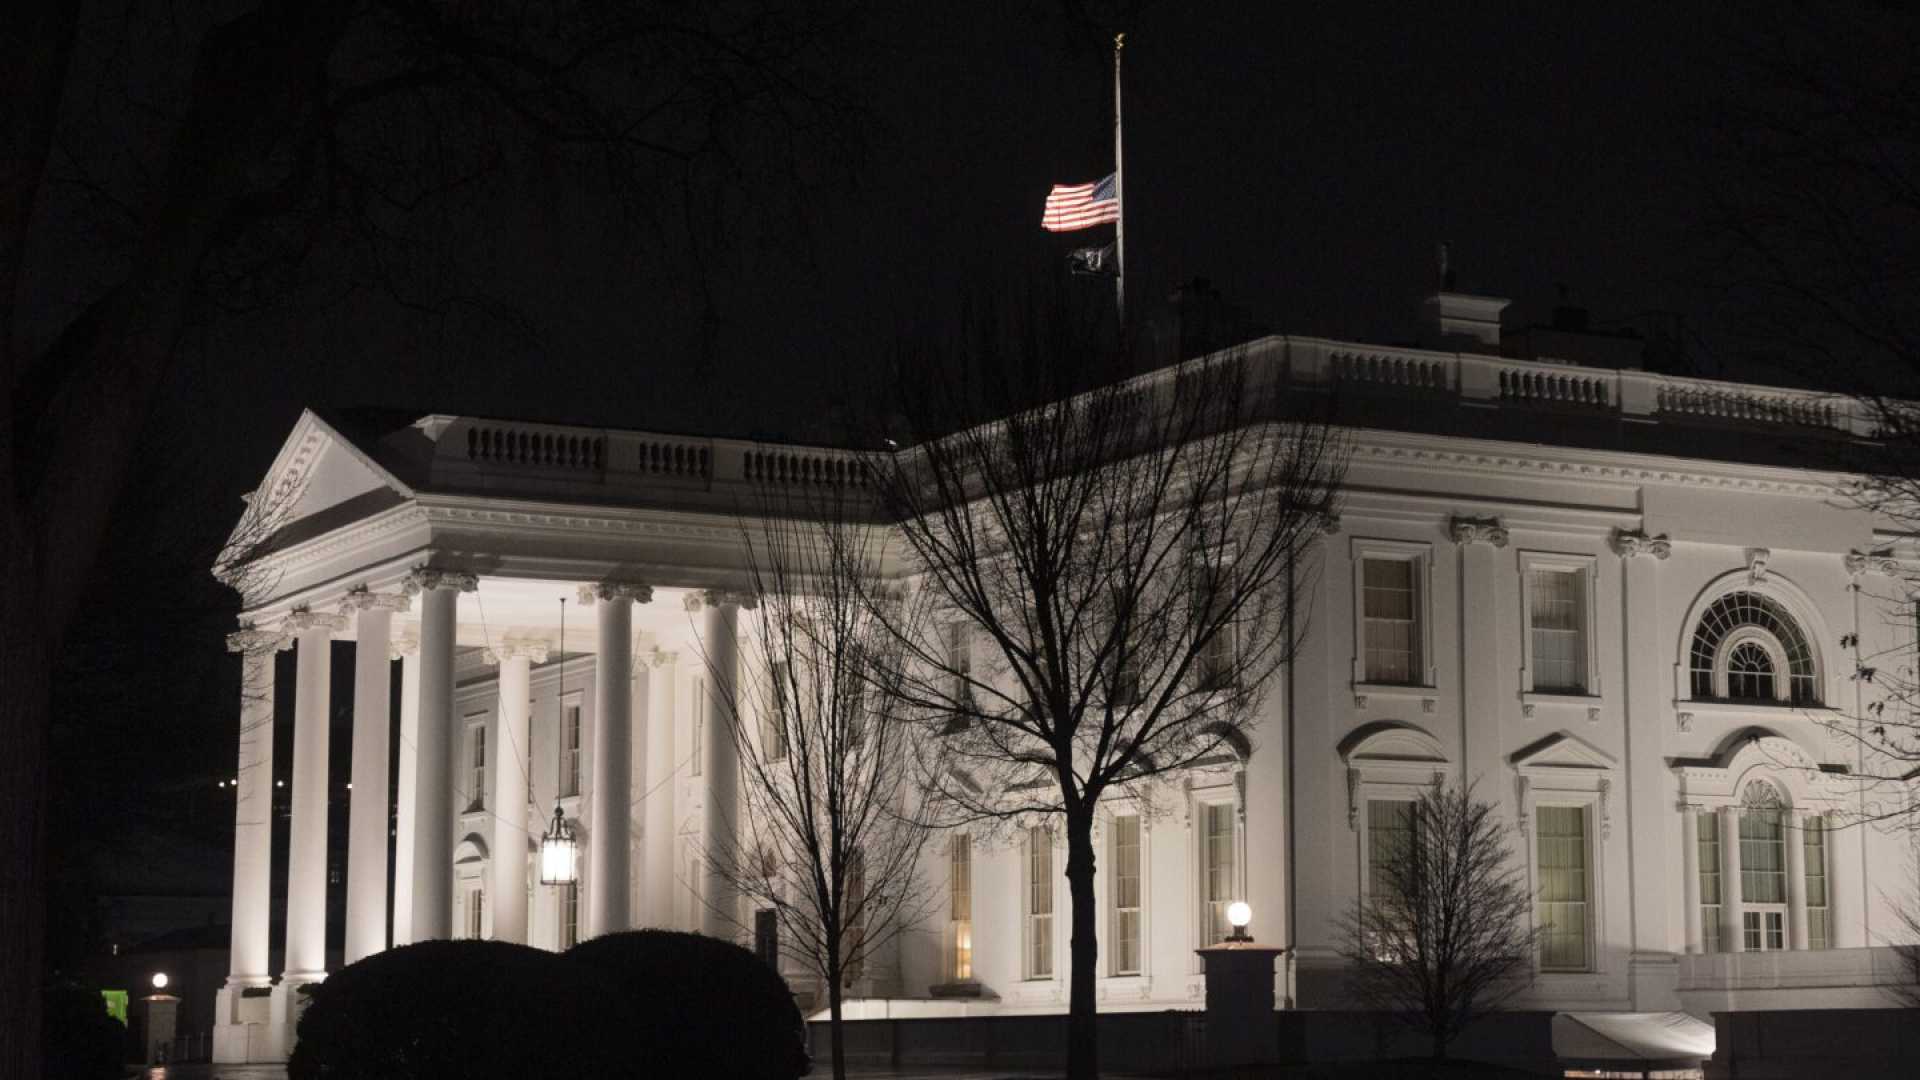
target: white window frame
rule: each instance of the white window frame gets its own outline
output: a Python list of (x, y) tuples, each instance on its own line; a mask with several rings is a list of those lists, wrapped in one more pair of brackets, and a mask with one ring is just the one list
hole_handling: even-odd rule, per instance
[[(974, 971), (975, 955), (972, 932), (975, 925), (973, 900), (974, 890), (974, 847), (972, 834), (961, 831), (949, 834), (948, 855), (948, 916), (942, 963), (944, 979), (952, 985), (977, 982)], [(966, 879), (964, 892), (959, 886), (959, 879), (963, 871)], [(960, 955), (963, 948), (967, 955), (963, 972)], [(961, 899), (964, 894), (964, 912), (957, 912)]]
[(760, 718), (760, 749), (764, 760), (770, 762), (785, 761), (790, 750), (787, 737), (788, 725), (790, 663), (786, 661), (771, 661), (767, 667), (772, 692), (763, 703), (763, 713)]
[[(1204, 948), (1225, 938), (1213, 939), (1213, 903), (1220, 903), (1223, 919), (1225, 906), (1237, 900), (1245, 900), (1246, 864), (1244, 848), (1244, 821), (1235, 787), (1196, 791), (1190, 810), (1191, 834), (1193, 838), (1193, 858), (1195, 917), (1191, 934), (1196, 948)], [(1211, 871), (1210, 856), (1209, 813), (1216, 808), (1223, 808), (1227, 813), (1229, 824), (1228, 844), (1233, 863), (1227, 885), (1228, 896), (1223, 900), (1214, 902), (1209, 896)]]
[(1405, 722), (1384, 722), (1363, 728), (1365, 735), (1351, 741), (1341, 752), (1346, 765), (1348, 825), (1355, 836), (1356, 876), (1355, 895), (1363, 899), (1371, 895), (1369, 864), (1370, 843), (1367, 804), (1374, 800), (1417, 802), (1431, 789), (1436, 780), (1447, 781), (1455, 769), (1437, 739), (1424, 730)]
[(1590, 976), (1604, 971), (1607, 952), (1601, 939), (1607, 923), (1606, 861), (1612, 831), (1613, 793), (1617, 763), (1612, 756), (1580, 738), (1563, 732), (1533, 745), (1512, 760), (1516, 778), (1517, 818), (1525, 847), (1530, 926), (1537, 925), (1539, 896), (1538, 842), (1534, 833), (1539, 805), (1580, 808), (1585, 812), (1587, 843), (1587, 967), (1543, 969), (1539, 949), (1534, 950), (1533, 967), (1542, 979)]
[[(1194, 670), (1194, 677), (1204, 689), (1227, 691), (1236, 688), (1243, 618), (1236, 614), (1195, 658), (1202, 666)], [(1215, 589), (1217, 582), (1224, 584), (1206, 598), (1209, 602), (1221, 592), (1231, 595), (1235, 588), (1236, 566), (1232, 560), (1223, 558), (1211, 563), (1196, 554), (1188, 563), (1188, 588), (1193, 611), (1188, 630), (1191, 639), (1193, 625), (1202, 615), (1201, 588)], [(1215, 650), (1224, 651), (1225, 657), (1214, 657)]]
[[(573, 798), (583, 795), (585, 730), (584, 692), (575, 690), (561, 696), (558, 703), (557, 743), (558, 751), (556, 789), (560, 798)], [(573, 733), (576, 746), (568, 747), (568, 709), (575, 710), (577, 715)]]
[(952, 684), (949, 688), (950, 697), (955, 704), (972, 700), (973, 647), (970, 622), (961, 619), (945, 622), (941, 627), (942, 645)]
[[(1429, 543), (1355, 537), (1351, 542), (1353, 646), (1352, 682), (1355, 689), (1387, 692), (1435, 688), (1436, 668), (1433, 645), (1433, 546)], [(1368, 678), (1366, 664), (1365, 563), (1369, 558), (1411, 563), (1415, 624), (1413, 639), (1417, 653), (1414, 666), (1418, 680), (1408, 684), (1371, 682)]]
[(476, 748), (483, 754), (494, 749), (489, 743), (487, 732), (491, 718), (490, 712), (478, 712), (465, 715), (462, 742), (464, 765), (463, 771), (470, 787), (461, 814), (483, 813), (488, 809), (487, 790), (487, 759), (475, 763)]
[[(1148, 931), (1150, 850), (1148, 818), (1132, 800), (1115, 807), (1103, 823), (1107, 838), (1102, 854), (1109, 871), (1105, 876), (1101, 907), (1106, 923), (1106, 936), (1102, 940), (1114, 943), (1114, 948), (1105, 950), (1108, 960), (1106, 979), (1145, 979), (1149, 973), (1150, 936)], [(1119, 865), (1117, 856), (1118, 824), (1122, 819), (1132, 819), (1136, 832), (1137, 854), (1136, 871), (1138, 894), (1134, 912), (1136, 933), (1134, 970), (1121, 970), (1118, 961), (1118, 926), (1121, 909), (1117, 906)]]
[[(1520, 557), (1523, 662), (1521, 676), (1522, 699), (1530, 704), (1542, 700), (1601, 696), (1601, 688), (1598, 643), (1598, 560), (1595, 556), (1536, 551), (1521, 551)], [(1579, 590), (1582, 608), (1579, 619), (1584, 647), (1584, 686), (1577, 689), (1557, 688), (1535, 689), (1536, 664), (1533, 637), (1533, 576), (1535, 571), (1570, 572), (1579, 575)]]
[[(1569, 809), (1578, 811), (1582, 822), (1583, 860), (1582, 870), (1585, 880), (1582, 935), (1585, 952), (1579, 965), (1547, 968), (1540, 949), (1535, 950), (1535, 969), (1546, 974), (1588, 974), (1593, 973), (1597, 951), (1595, 913), (1595, 900), (1598, 858), (1601, 852), (1593, 803), (1589, 801), (1567, 802), (1556, 794), (1534, 801), (1529, 827), (1538, 830), (1540, 811), (1544, 809)], [(1542, 899), (1541, 868), (1539, 858), (1539, 835), (1528, 836), (1533, 888), (1533, 917), (1537, 926)]]
[[(1023, 982), (1050, 982), (1059, 979), (1058, 914), (1060, 910), (1056, 850), (1060, 844), (1055, 831), (1044, 824), (1025, 829), (1020, 851), (1022, 859), (1021, 933), (1022, 949), (1021, 970)], [(1034, 913), (1033, 899), (1037, 892), (1034, 874), (1036, 845), (1044, 843), (1047, 854), (1047, 876), (1053, 881), (1045, 888), (1050, 900), (1049, 911), (1043, 915)], [(1045, 934), (1048, 945), (1048, 970), (1040, 971), (1034, 961), (1037, 936)], [(1045, 918), (1045, 926), (1038, 922)]]
[(696, 677), (691, 680), (690, 707), (690, 721), (691, 737), (688, 758), (689, 765), (688, 776), (698, 778), (704, 775), (704, 746), (708, 709), (707, 681), (703, 678)]

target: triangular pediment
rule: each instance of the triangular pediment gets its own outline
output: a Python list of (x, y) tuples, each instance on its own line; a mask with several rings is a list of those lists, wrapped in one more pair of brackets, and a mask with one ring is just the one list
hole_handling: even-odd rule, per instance
[(1510, 759), (1514, 767), (1522, 770), (1533, 769), (1611, 770), (1617, 764), (1614, 758), (1591, 744), (1569, 733), (1561, 732), (1549, 736), (1515, 753)]
[(247, 507), (229, 539), (230, 547), (277, 549), (411, 497), (411, 489), (311, 410), (304, 411), (258, 486), (246, 498)]

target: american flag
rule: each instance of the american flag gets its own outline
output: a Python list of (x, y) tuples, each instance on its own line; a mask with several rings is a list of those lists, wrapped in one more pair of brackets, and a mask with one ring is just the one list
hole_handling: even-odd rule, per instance
[(1071, 185), (1054, 185), (1046, 200), (1042, 224), (1043, 229), (1056, 232), (1073, 231), (1118, 221), (1120, 212), (1119, 195), (1116, 175), (1110, 173), (1106, 178), (1094, 183)]

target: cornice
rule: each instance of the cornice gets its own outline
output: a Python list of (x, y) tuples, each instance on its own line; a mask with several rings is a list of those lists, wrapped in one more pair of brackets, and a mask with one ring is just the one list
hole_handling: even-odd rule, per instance
[(404, 589), (409, 595), (439, 589), (450, 589), (465, 593), (477, 592), (478, 582), (477, 575), (467, 571), (422, 566), (414, 569), (407, 575)]
[(1449, 521), (1449, 534), (1455, 543), (1463, 546), (1478, 543), (1485, 543), (1497, 548), (1505, 548), (1509, 540), (1508, 533), (1497, 517), (1476, 517), (1454, 516)]
[(348, 591), (341, 603), (342, 613), (353, 613), (372, 610), (392, 612), (408, 612), (411, 606), (411, 595), (405, 592), (395, 593), (375, 593), (363, 584)]
[(296, 608), (282, 619), (282, 628), (284, 632), (295, 634), (313, 630), (336, 633), (344, 631), (349, 621), (344, 615), (324, 612), (318, 612), (305, 608)]
[(291, 646), (292, 638), (284, 632), (262, 629), (249, 624), (225, 636), (228, 652), (245, 653), (271, 653)]
[(748, 591), (719, 589), (690, 590), (684, 597), (683, 606), (688, 613), (699, 612), (703, 606), (721, 607), (730, 605), (749, 610), (758, 608), (758, 596)]
[(1650, 536), (1643, 530), (1632, 530), (1616, 529), (1611, 536), (1610, 545), (1619, 556), (1626, 559), (1644, 555), (1659, 560), (1666, 560), (1671, 555), (1671, 542), (1666, 534)]

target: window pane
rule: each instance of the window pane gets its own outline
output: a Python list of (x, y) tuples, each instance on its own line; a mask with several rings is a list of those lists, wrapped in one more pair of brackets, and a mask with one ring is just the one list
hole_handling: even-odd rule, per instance
[(1369, 800), (1368, 805), (1368, 864), (1370, 893), (1383, 895), (1394, 891), (1393, 867), (1408, 853), (1412, 835), (1413, 803), (1409, 801), (1389, 800)]
[(1718, 952), (1723, 947), (1720, 940), (1721, 892), (1719, 818), (1715, 812), (1698, 812), (1696, 819), (1698, 866), (1701, 907), (1702, 948), (1706, 952)]
[(1583, 573), (1579, 571), (1553, 570), (1534, 570), (1530, 576), (1530, 623), (1533, 654), (1533, 686), (1539, 690), (1568, 690), (1584, 692), (1586, 688), (1586, 654), (1585, 627), (1581, 601)]
[(1028, 978), (1046, 978), (1052, 975), (1052, 943), (1053, 881), (1051, 836), (1049, 830), (1042, 827), (1029, 828), (1027, 837), (1029, 866), (1027, 895), (1028, 927)]
[(1786, 888), (1784, 831), (1780, 812), (1772, 810), (1750, 810), (1740, 814), (1740, 852), (1742, 900), (1747, 903), (1770, 904), (1786, 904)]
[(1113, 822), (1113, 949), (1115, 974), (1134, 974), (1139, 973), (1141, 885), (1140, 819), (1136, 816), (1116, 817)]
[(1586, 815), (1582, 807), (1540, 806), (1537, 811), (1537, 864), (1539, 879), (1538, 921), (1541, 928), (1541, 967), (1558, 970), (1575, 970), (1587, 968), (1587, 905), (1588, 897)]
[(1387, 683), (1413, 683), (1418, 673), (1416, 600), (1413, 562), (1408, 560), (1368, 558), (1363, 560), (1364, 664), (1365, 678), (1369, 681)]
[(1808, 912), (1808, 949), (1822, 949), (1831, 948), (1825, 836), (1826, 828), (1824, 817), (1815, 815), (1806, 817), (1804, 827), (1804, 851), (1806, 900)]

